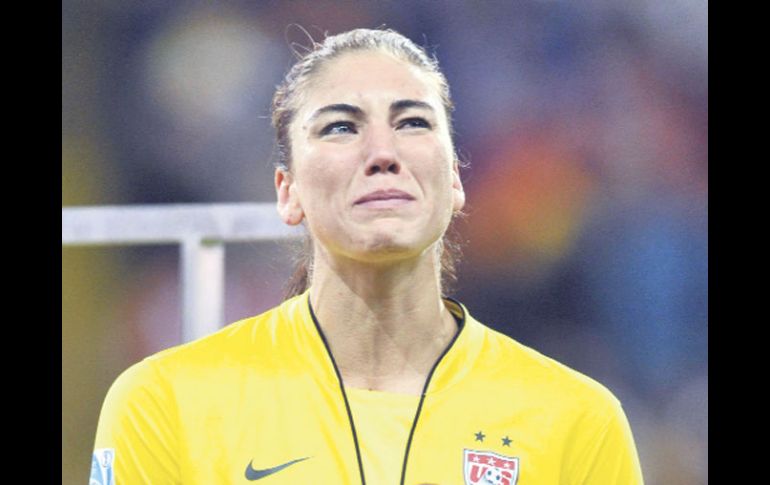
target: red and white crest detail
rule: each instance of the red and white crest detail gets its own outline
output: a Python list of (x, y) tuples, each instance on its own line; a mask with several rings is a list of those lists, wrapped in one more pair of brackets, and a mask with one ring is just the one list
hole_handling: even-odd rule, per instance
[(466, 485), (516, 485), (519, 473), (519, 458), (515, 457), (509, 457), (491, 452), (464, 449), (464, 477)]

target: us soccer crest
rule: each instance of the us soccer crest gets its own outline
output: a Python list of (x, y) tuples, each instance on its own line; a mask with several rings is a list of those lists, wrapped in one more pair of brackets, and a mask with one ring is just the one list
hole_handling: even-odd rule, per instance
[(515, 457), (509, 457), (495, 453), (486, 451), (479, 451), (464, 449), (464, 477), (466, 485), (516, 485), (519, 473), (519, 459)]

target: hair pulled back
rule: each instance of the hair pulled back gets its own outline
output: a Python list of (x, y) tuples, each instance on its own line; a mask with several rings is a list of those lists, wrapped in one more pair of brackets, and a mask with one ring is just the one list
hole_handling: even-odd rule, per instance
[[(272, 101), (272, 123), (276, 131), (277, 153), (276, 168), (291, 171), (292, 161), (290, 126), (302, 101), (302, 96), (318, 71), (327, 63), (345, 53), (356, 51), (374, 51), (385, 52), (420, 68), (435, 80), (445, 110), (450, 132), (452, 135), (451, 113), (454, 107), (451, 100), (447, 80), (439, 68), (437, 59), (428, 55), (426, 51), (401, 34), (390, 29), (356, 29), (327, 37), (320, 43), (311, 40), (311, 45), (303, 54), (294, 49), (299, 59), (290, 69), (282, 82), (277, 88)], [(295, 269), (285, 289), (285, 299), (304, 293), (310, 285), (313, 253), (312, 238), (308, 234), (296, 262)], [(442, 291), (446, 292), (449, 285), (456, 281), (456, 265), (460, 257), (460, 245), (450, 223), (450, 228), (441, 239), (438, 250), (441, 254), (441, 279)], [(460, 160), (455, 154), (456, 164)]]

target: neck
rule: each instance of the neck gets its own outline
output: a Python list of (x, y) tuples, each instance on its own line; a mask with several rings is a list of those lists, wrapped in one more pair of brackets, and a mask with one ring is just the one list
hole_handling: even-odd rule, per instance
[(310, 292), (311, 303), (346, 386), (418, 395), (422, 390), (428, 374), (457, 331), (456, 322), (444, 305), (441, 295), (435, 250), (428, 250), (418, 258), (385, 265), (373, 265), (355, 261), (334, 259), (317, 250)]

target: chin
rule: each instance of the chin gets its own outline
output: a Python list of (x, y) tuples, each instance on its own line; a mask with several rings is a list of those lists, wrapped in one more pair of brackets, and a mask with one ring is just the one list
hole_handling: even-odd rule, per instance
[(402, 254), (407, 254), (415, 252), (413, 246), (402, 241), (398, 241), (397, 238), (390, 234), (384, 234), (382, 235), (378, 235), (366, 241), (363, 248), (363, 252), (366, 254), (375, 256), (377, 255), (390, 256)]
[(411, 240), (407, 238), (402, 234), (386, 233), (379, 233), (360, 241), (360, 245), (358, 245), (358, 259), (362, 261), (381, 263), (391, 261), (395, 262), (401, 260), (416, 258), (425, 253), (428, 248), (432, 247), (435, 241), (421, 241)]

